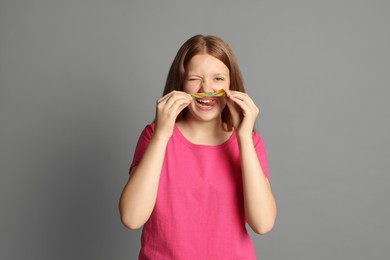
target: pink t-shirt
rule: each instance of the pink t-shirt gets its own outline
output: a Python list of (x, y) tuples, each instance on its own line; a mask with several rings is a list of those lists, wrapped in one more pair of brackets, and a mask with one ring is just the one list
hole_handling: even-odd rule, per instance
[[(223, 144), (216, 146), (192, 144), (182, 134), (176, 125), (172, 136), (168, 142), (160, 178), (156, 203), (153, 212), (143, 228), (141, 240), (141, 248), (139, 259), (151, 259), (155, 260), (166, 259), (181, 259), (186, 260), (197, 259), (224, 259), (256, 259), (255, 253), (251, 239), (246, 229), (243, 202), (243, 192), (239, 150), (235, 133)], [(137, 165), (141, 159), (152, 135), (154, 124), (145, 127), (138, 141), (131, 167)], [(253, 132), (253, 142), (264, 174), (268, 179), (268, 172), (265, 148), (261, 137)]]

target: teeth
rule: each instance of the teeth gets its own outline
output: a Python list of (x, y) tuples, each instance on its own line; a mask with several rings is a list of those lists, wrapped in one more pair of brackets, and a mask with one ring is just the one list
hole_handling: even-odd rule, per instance
[(212, 101), (210, 100), (198, 99), (197, 101), (201, 103), (209, 103)]

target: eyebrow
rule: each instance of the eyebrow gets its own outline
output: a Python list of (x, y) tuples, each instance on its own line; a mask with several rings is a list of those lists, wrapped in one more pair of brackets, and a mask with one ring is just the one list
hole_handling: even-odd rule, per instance
[[(224, 73), (216, 73), (212, 74), (212, 76), (228, 76), (228, 74)], [(186, 75), (188, 76), (187, 77), (195, 76), (196, 77), (203, 77), (197, 74), (194, 74), (190, 73)]]
[(217, 74), (213, 74), (213, 76), (226, 76), (229, 74), (223, 73), (215, 73)]

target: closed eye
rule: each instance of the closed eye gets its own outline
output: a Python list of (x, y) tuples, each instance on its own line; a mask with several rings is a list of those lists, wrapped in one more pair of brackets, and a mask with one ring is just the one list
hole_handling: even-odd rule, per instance
[(197, 77), (190, 77), (186, 80), (190, 81), (194, 81), (201, 80), (201, 78)]

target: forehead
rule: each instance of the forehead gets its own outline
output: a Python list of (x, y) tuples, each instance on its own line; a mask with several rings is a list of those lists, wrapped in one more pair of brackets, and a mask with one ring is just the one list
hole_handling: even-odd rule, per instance
[(187, 65), (187, 71), (204, 71), (218, 73), (228, 73), (229, 71), (228, 67), (220, 60), (209, 54), (205, 54), (201, 53), (203, 54), (197, 54), (191, 58), (191, 59)]

